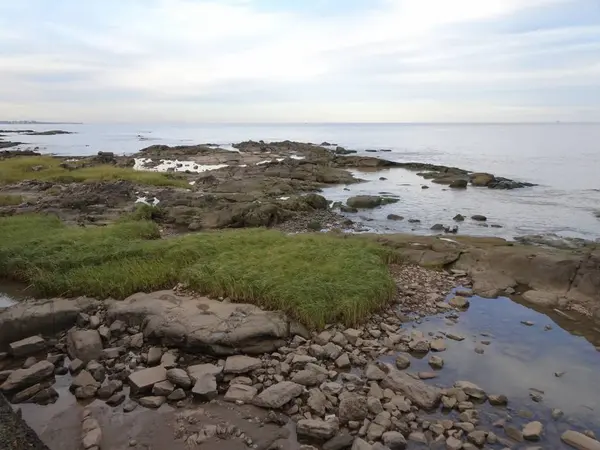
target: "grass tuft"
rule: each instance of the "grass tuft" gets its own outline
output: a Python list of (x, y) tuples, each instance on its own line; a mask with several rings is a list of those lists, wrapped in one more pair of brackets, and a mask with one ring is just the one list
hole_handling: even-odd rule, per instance
[(118, 167), (110, 165), (100, 165), (77, 168), (69, 170), (60, 166), (61, 160), (48, 156), (22, 156), (0, 160), (0, 184), (8, 184), (15, 183), (25, 180), (35, 180), (64, 183), (98, 181), (110, 181), (123, 180), (145, 185), (190, 187), (186, 180), (167, 174), (139, 171), (128, 168)]
[(212, 296), (222, 296), (272, 309), (282, 310), (311, 327), (320, 328), (336, 320), (351, 326), (389, 301), (394, 294), (394, 283), (390, 276), (387, 265), (392, 254), (381, 246), (366, 240), (348, 239), (324, 234), (292, 235), (261, 229), (247, 229), (200, 233), (160, 240), (156, 224), (146, 220), (121, 222), (102, 228), (83, 228), (67, 227), (54, 217), (33, 215), (0, 218), (0, 275), (29, 283), (39, 295), (87, 296), (122, 298), (137, 292), (173, 287), (177, 282), (184, 282), (197, 291)]

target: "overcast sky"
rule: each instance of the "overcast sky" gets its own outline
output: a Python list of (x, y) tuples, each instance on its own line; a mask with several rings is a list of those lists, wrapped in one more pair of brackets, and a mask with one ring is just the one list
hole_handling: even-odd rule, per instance
[(600, 0), (0, 0), (0, 119), (75, 120), (87, 121), (286, 122), (541, 121), (600, 121)]

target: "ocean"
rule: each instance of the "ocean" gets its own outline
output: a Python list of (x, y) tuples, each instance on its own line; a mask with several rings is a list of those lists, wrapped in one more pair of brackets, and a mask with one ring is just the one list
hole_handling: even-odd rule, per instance
[[(388, 192), (400, 196), (399, 203), (350, 216), (372, 230), (382, 232), (410, 232), (428, 234), (433, 224), (455, 225), (451, 218), (460, 213), (468, 218), (459, 225), (461, 234), (508, 237), (532, 234), (550, 234), (594, 240), (600, 238), (600, 218), (596, 217), (600, 210), (600, 124), (555, 124), (209, 124), (195, 125), (139, 124), (27, 125), (0, 125), (1, 129), (62, 129), (77, 133), (72, 135), (28, 136), (6, 135), (5, 139), (27, 141), (21, 148), (38, 147), (41, 152), (62, 155), (91, 155), (101, 151), (130, 154), (153, 144), (180, 145), (211, 143), (227, 147), (233, 143), (249, 139), (271, 141), (286, 139), (313, 143), (330, 142), (369, 155), (402, 162), (414, 161), (454, 166), (469, 170), (486, 172), (520, 181), (536, 183), (536, 187), (505, 191), (469, 187), (466, 191), (450, 190), (403, 169), (393, 169), (375, 173), (356, 173), (367, 182), (351, 186), (348, 192), (342, 186), (325, 189), (323, 194), (332, 201), (342, 201), (352, 195)], [(397, 214), (409, 219), (418, 219), (421, 223), (393, 222), (386, 219), (388, 214)], [(473, 213), (488, 216), (487, 226), (468, 220)], [(390, 152), (366, 153), (367, 149), (386, 150)], [(425, 184), (431, 189), (420, 189)]]

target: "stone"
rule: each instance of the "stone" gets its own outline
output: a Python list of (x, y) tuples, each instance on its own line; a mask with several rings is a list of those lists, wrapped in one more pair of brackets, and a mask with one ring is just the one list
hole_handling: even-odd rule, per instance
[(338, 396), (336, 395), (340, 394), (343, 389), (343, 385), (339, 383), (335, 382), (326, 382), (328, 383), (323, 383), (321, 386), (321, 390), (325, 393), (329, 395), (333, 395)]
[(600, 450), (600, 442), (585, 435), (581, 433), (571, 430), (569, 430), (564, 432), (561, 436), (561, 440), (566, 444), (579, 450)]
[(414, 339), (416, 340), (412, 340), (409, 344), (409, 348), (412, 352), (419, 353), (425, 353), (429, 352), (430, 348), (430, 342), (425, 339)]
[(485, 349), (481, 347), (477, 346), (477, 348), (476, 346), (474, 350), (475, 352), (475, 353), (479, 354), (483, 354), (485, 353)]
[(451, 332), (447, 333), (446, 332), (446, 337), (452, 340), (459, 341), (464, 341), (465, 339), (465, 337), (461, 335), (456, 334)]
[(112, 348), (106, 348), (102, 350), (100, 360), (117, 359), (127, 351), (124, 347), (114, 347)]
[(448, 409), (452, 409), (456, 406), (458, 402), (456, 398), (452, 397), (444, 396), (442, 398), (442, 403), (444, 408)]
[(449, 450), (460, 450), (463, 446), (463, 445), (462, 441), (452, 436), (451, 436), (446, 439), (446, 448)]
[(380, 438), (381, 438), (382, 434), (386, 431), (386, 427), (383, 426), (375, 422), (371, 422), (367, 430), (367, 432), (366, 436), (368, 441), (374, 441)]
[(395, 203), (399, 201), (399, 199), (386, 197), (377, 196), (369, 195), (359, 195), (348, 198), (346, 202), (347, 206), (354, 208), (363, 208), (370, 209), (375, 208), (379, 206), (391, 203)]
[(489, 403), (494, 406), (505, 406), (508, 404), (508, 400), (506, 396), (504, 395), (490, 395), (488, 398)]
[(72, 374), (76, 374), (78, 373), (84, 368), (85, 364), (79, 359), (75, 359), (70, 362), (69, 367), (69, 372)]
[(132, 389), (136, 393), (151, 390), (153, 385), (166, 380), (166, 369), (161, 366), (154, 367), (140, 370), (130, 374), (127, 379)]
[(102, 342), (98, 331), (94, 330), (70, 330), (67, 336), (67, 345), (69, 357), (72, 359), (78, 358), (87, 364), (90, 360), (96, 360), (100, 359), (103, 348)]
[(365, 371), (365, 375), (368, 380), (375, 381), (379, 381), (384, 379), (386, 375), (380, 368), (373, 364), (369, 364), (371, 365), (368, 365)]
[(234, 384), (229, 387), (224, 397), (225, 401), (234, 403), (236, 402), (251, 403), (258, 392), (257, 389), (252, 386), (244, 385), (236, 385)]
[(342, 333), (346, 338), (351, 345), (355, 345), (358, 339), (362, 335), (362, 331), (355, 329), (349, 328), (345, 330)]
[(424, 372), (422, 371), (417, 373), (418, 379), (425, 380), (437, 378), (438, 375), (436, 373), (432, 372)]
[(507, 436), (514, 441), (518, 442), (522, 442), (524, 439), (522, 432), (518, 429), (514, 427), (510, 426), (506, 426), (505, 425), (504, 430)]
[(344, 423), (351, 421), (363, 421), (369, 414), (367, 398), (363, 396), (351, 393), (344, 396), (340, 396), (340, 400), (338, 414), (341, 422)]
[(390, 431), (383, 433), (382, 438), (383, 443), (391, 450), (404, 450), (407, 445), (407, 441), (401, 433), (394, 431)]
[(163, 396), (165, 397), (169, 395), (173, 392), (175, 388), (173, 384), (170, 381), (166, 380), (155, 384), (152, 389), (152, 394), (155, 396)]
[(44, 387), (40, 382), (34, 385), (24, 389), (24, 390), (20, 391), (13, 396), (10, 402), (14, 404), (22, 403), (28, 400), (42, 390)]
[(332, 339), (332, 335), (329, 331), (325, 330), (320, 333), (313, 338), (313, 342), (318, 345), (322, 346), (326, 344)]
[(562, 410), (558, 409), (553, 409), (551, 413), (553, 420), (557, 420), (563, 417), (564, 413)]
[(468, 441), (475, 445), (479, 447), (483, 447), (483, 446), (486, 442), (486, 433), (485, 431), (477, 430), (478, 431), (473, 431), (468, 434), (467, 437)]
[(163, 351), (161, 347), (151, 347), (148, 351), (147, 364), (150, 366), (155, 366), (160, 364), (163, 353)]
[(70, 387), (70, 391), (74, 391), (78, 388), (88, 386), (92, 386), (96, 388), (96, 391), (100, 387), (100, 383), (95, 379), (93, 377), (87, 370), (82, 370), (73, 380)]
[(162, 396), (149, 396), (147, 397), (143, 397), (139, 399), (139, 404), (144, 407), (151, 409), (156, 409), (163, 405), (166, 401), (166, 398)]
[(94, 330), (99, 328), (101, 322), (100, 318), (96, 315), (92, 315), (89, 319), (89, 328)]
[(291, 381), (298, 384), (309, 387), (311, 386), (315, 386), (321, 383), (327, 379), (327, 375), (308, 369), (295, 372), (291, 378)]
[(431, 367), (435, 369), (442, 369), (444, 365), (444, 361), (441, 357), (437, 356), (431, 356), (428, 362)]
[(483, 400), (487, 397), (485, 391), (475, 384), (467, 381), (457, 381), (454, 385), (455, 388), (463, 390), (468, 396), (479, 400)]
[(482, 222), (487, 221), (487, 217), (482, 215), (474, 215), (470, 217), (472, 218), (471, 219), (475, 221), (479, 221)]
[(177, 366), (177, 361), (178, 357), (177, 354), (172, 351), (167, 351), (167, 352), (163, 354), (161, 358), (160, 365), (168, 369), (173, 368)]
[(401, 354), (396, 357), (395, 364), (398, 369), (403, 370), (409, 367), (411, 363), (411, 362), (410, 358), (406, 355)]
[(223, 371), (224, 373), (243, 374), (250, 372), (259, 368), (262, 366), (262, 362), (259, 358), (254, 358), (242, 355), (235, 355), (227, 358)]
[(22, 368), (26, 369), (29, 368), (34, 365), (37, 361), (37, 360), (35, 357), (31, 356), (26, 359), (22, 366)]
[(131, 412), (137, 408), (138, 404), (130, 400), (131, 401), (126, 402), (123, 407), (123, 411), (126, 412), (126, 413)]
[(11, 372), (4, 383), (0, 387), (0, 391), (6, 393), (23, 390), (23, 389), (36, 384), (54, 375), (54, 364), (44, 360), (37, 363), (27, 369), (17, 369)]
[(63, 367), (66, 356), (65, 354), (48, 354), (46, 360), (50, 362), (56, 366), (54, 367)]
[(92, 429), (85, 434), (82, 439), (82, 445), (85, 450), (92, 450), (99, 449), (102, 439), (102, 433), (100, 427), (97, 427)]
[(41, 390), (36, 394), (29, 400), (30, 403), (34, 403), (44, 405), (52, 404), (56, 402), (59, 396), (58, 392), (52, 387), (50, 387)]
[(432, 409), (438, 406), (441, 400), (442, 394), (441, 389), (429, 385), (420, 380), (412, 378), (411, 376), (394, 368), (388, 364), (389, 371), (386, 377), (381, 382), (381, 387), (391, 389), (395, 392), (400, 392), (418, 406), (425, 409)]
[(98, 389), (98, 385), (84, 385), (86, 386), (77, 387), (74, 392), (75, 397), (80, 400), (84, 400), (91, 399), (95, 397)]
[(101, 399), (107, 399), (113, 396), (116, 392), (121, 390), (123, 387), (123, 382), (119, 380), (111, 380), (99, 387), (96, 395)]
[(373, 414), (378, 414), (382, 412), (383, 411), (383, 407), (379, 398), (369, 397), (367, 397), (367, 403), (369, 411)]
[(346, 369), (350, 367), (351, 367), (351, 363), (349, 357), (347, 353), (344, 353), (338, 357), (335, 361), (336, 368), (337, 367), (341, 369)]
[(435, 352), (442, 352), (446, 350), (446, 343), (444, 339), (435, 339), (430, 342), (430, 349)]
[(340, 428), (336, 420), (327, 421), (311, 419), (306, 419), (297, 421), (296, 429), (297, 435), (320, 441), (325, 441), (334, 437)]
[(457, 295), (450, 299), (448, 303), (455, 308), (464, 309), (468, 308), (470, 306), (470, 302), (465, 298), (461, 296)]
[(218, 393), (217, 388), (217, 382), (215, 374), (206, 374), (198, 378), (197, 377), (193, 388), (192, 389), (192, 394), (199, 399), (204, 401), (208, 401), (212, 400), (217, 397)]
[(95, 380), (101, 383), (105, 379), (106, 375), (106, 370), (103, 365), (94, 360), (92, 360), (87, 364), (86, 369), (92, 376)]
[(357, 437), (354, 441), (351, 450), (373, 450), (373, 446), (367, 442), (362, 439)]
[(120, 320), (114, 320), (111, 324), (109, 328), (110, 332), (116, 334), (124, 333), (127, 329), (127, 325), (124, 321)]
[(344, 432), (342, 432), (328, 441), (322, 446), (323, 450), (345, 450), (350, 449), (354, 441), (354, 436)]
[(107, 342), (111, 340), (112, 334), (109, 328), (104, 325), (102, 325), (98, 328), (98, 332), (104, 342)]
[(144, 337), (143, 333), (137, 333), (133, 335), (132, 334), (130, 341), (130, 347), (139, 349), (143, 347), (144, 343)]
[(107, 320), (121, 320), (128, 323), (143, 324), (144, 337), (149, 340), (160, 340), (162, 345), (181, 348), (192, 353), (200, 351), (219, 356), (229, 356), (234, 353), (241, 353), (253, 355), (273, 352), (286, 344), (286, 340), (290, 337), (290, 321), (282, 312), (264, 311), (254, 305), (222, 302), (205, 298), (179, 295), (171, 291), (159, 291), (150, 293), (137, 293), (122, 301), (110, 303), (107, 312)]
[(321, 390), (317, 389), (311, 389), (309, 392), (309, 396), (307, 401), (307, 405), (311, 411), (320, 416), (324, 415), (326, 411), (327, 399), (325, 395)]
[(166, 376), (167, 380), (174, 384), (175, 386), (179, 386), (184, 389), (190, 389), (193, 384), (191, 379), (188, 374), (184, 369), (173, 368), (166, 371)]
[(278, 409), (282, 407), (293, 399), (300, 396), (303, 391), (303, 386), (290, 381), (284, 381), (273, 385), (264, 390), (254, 399), (253, 403), (257, 406), (265, 408)]
[(46, 346), (45, 340), (39, 336), (33, 336), (17, 341), (13, 342), (9, 344), (9, 353), (17, 358), (23, 357), (37, 353), (38, 353), (44, 350)]
[[(167, 398), (167, 400), (170, 401), (174, 402), (182, 400), (186, 398), (186, 394), (184, 390), (181, 388), (176, 388)], [(225, 400), (227, 401), (227, 397)]]
[(541, 437), (543, 430), (543, 424), (538, 421), (534, 421), (525, 425), (522, 430), (523, 438), (528, 441), (539, 441)]
[(421, 432), (414, 431), (409, 434), (409, 440), (415, 442), (425, 444), (429, 443), (428, 442), (426, 436)]
[(335, 360), (341, 355), (342, 351), (341, 347), (340, 347), (332, 342), (329, 342), (323, 346), (324, 353), (327, 358), (331, 360)]
[(0, 383), (3, 383), (10, 375), (13, 371), (14, 370), (2, 370), (4, 371), (0, 371)]

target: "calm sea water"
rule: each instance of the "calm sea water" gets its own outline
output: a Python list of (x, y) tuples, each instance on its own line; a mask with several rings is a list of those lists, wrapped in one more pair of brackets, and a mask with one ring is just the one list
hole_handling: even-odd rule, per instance
[[(333, 200), (342, 200), (357, 193), (391, 192), (400, 196), (401, 202), (359, 215), (367, 226), (379, 231), (408, 231), (428, 234), (431, 226), (437, 223), (452, 225), (452, 217), (459, 213), (468, 217), (473, 214), (485, 214), (491, 223), (504, 228), (484, 228), (469, 220), (460, 225), (460, 233), (509, 237), (535, 233), (552, 233), (595, 240), (600, 236), (600, 220), (593, 215), (600, 207), (600, 124), (372, 124), (198, 125), (118, 125), (86, 124), (82, 125), (26, 125), (18, 127), (42, 130), (58, 128), (76, 132), (72, 135), (42, 136), (22, 136), (29, 146), (39, 146), (42, 151), (65, 155), (83, 155), (94, 154), (101, 150), (123, 154), (132, 153), (151, 144), (180, 145), (202, 143), (225, 145), (249, 139), (270, 141), (287, 139), (318, 143), (326, 141), (363, 152), (368, 149), (389, 149), (389, 153), (364, 153), (398, 161), (415, 161), (455, 166), (474, 171), (485, 171), (513, 179), (538, 183), (538, 187), (509, 191), (497, 191), (471, 188), (458, 192), (431, 183), (403, 169), (394, 169), (383, 173), (358, 175), (370, 182), (350, 187), (351, 192), (339, 187), (326, 190), (324, 195)], [(385, 220), (390, 213), (421, 220), (419, 225)], [(423, 184), (430, 186), (428, 190), (420, 189)], [(0, 128), (18, 128), (1, 124)], [(381, 175), (388, 179), (380, 182)]]

